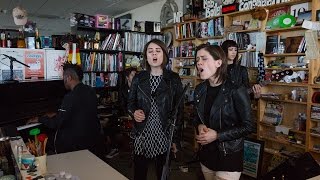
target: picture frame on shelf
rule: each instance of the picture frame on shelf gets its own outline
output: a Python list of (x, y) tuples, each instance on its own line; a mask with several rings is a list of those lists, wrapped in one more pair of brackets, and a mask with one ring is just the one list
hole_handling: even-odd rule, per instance
[(258, 178), (261, 176), (261, 171), (262, 163), (264, 148), (264, 141), (259, 140), (251, 138), (245, 138), (244, 143), (244, 150), (243, 167), (243, 171), (242, 173), (248, 176), (259, 179)]
[(320, 21), (320, 9), (316, 11), (316, 21)]

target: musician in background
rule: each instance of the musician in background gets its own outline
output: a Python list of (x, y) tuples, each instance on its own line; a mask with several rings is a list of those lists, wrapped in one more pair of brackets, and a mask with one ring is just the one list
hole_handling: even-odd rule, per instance
[[(123, 116), (121, 118), (120, 116), (121, 124), (122, 128), (130, 128), (131, 126), (131, 121), (133, 125), (133, 121), (128, 117), (127, 106), (128, 93), (129, 93), (132, 80), (135, 75), (137, 71), (137, 68), (133, 67), (131, 67), (125, 70), (125, 72), (126, 80), (124, 86), (121, 88), (120, 93), (120, 110), (119, 114)], [(121, 139), (121, 131), (119, 128), (117, 123), (119, 123), (117, 120), (113, 119), (112, 122), (108, 123), (107, 127), (104, 130), (106, 136), (106, 140), (109, 147), (111, 147), (109, 152), (106, 156), (106, 158), (110, 159), (118, 155), (119, 153), (119, 147)]]
[(103, 147), (103, 143), (100, 128), (101, 130), (100, 122), (97, 117), (97, 99), (96, 94), (93, 88), (87, 85), (85, 85), (81, 82), (83, 77), (83, 72), (80, 66), (66, 62), (63, 66), (63, 79), (65, 88), (71, 91), (64, 96), (61, 107), (56, 115), (52, 114), (41, 117), (36, 117), (28, 121), (30, 122), (39, 122), (51, 129), (57, 130), (56, 131), (54, 139), (51, 139), (54, 145), (55, 153), (62, 153), (86, 149), (88, 149), (102, 159)]
[[(247, 69), (246, 67), (240, 65), (238, 59), (238, 46), (236, 42), (232, 40), (227, 40), (223, 42), (221, 46), (227, 57), (226, 57), (228, 61), (228, 68), (227, 66), (228, 77), (236, 86), (240, 86), (243, 85), (248, 88), (251, 88), (249, 82), (248, 74)], [(254, 98), (259, 98), (261, 95), (261, 85), (259, 84), (254, 84), (252, 88), (254, 96)]]

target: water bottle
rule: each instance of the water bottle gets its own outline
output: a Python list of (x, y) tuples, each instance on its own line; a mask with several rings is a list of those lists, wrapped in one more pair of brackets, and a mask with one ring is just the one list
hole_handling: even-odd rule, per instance
[(278, 54), (283, 54), (284, 52), (285, 46), (284, 48), (284, 43), (282, 42), (280, 42), (278, 50)]

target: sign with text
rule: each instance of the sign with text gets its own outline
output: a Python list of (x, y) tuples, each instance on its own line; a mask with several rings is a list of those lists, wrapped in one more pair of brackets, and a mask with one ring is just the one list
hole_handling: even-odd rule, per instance
[(283, 3), (290, 2), (290, 0), (239, 0), (239, 11), (251, 10), (255, 8), (256, 7), (271, 6), (271, 5)]
[(213, 0), (204, 0), (203, 5), (204, 10), (205, 8), (205, 17), (207, 18), (216, 16), (220, 16), (221, 14), (222, 5), (218, 5), (218, 3), (217, 3)]
[(25, 78), (28, 79), (42, 79), (45, 77), (45, 73), (44, 71), (45, 67), (44, 66), (45, 60), (44, 50), (26, 50), (24, 55), (25, 59), (25, 64), (29, 65), (30, 67), (31, 68), (26, 67), (25, 70)]

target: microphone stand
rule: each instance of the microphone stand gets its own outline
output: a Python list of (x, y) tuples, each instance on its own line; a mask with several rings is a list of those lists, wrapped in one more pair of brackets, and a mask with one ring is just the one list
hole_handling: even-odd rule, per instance
[(14, 80), (13, 75), (13, 63), (14, 61), (23, 65), (27, 67), (31, 67), (30, 66), (17, 60), (17, 59), (11, 56), (4, 54), (0, 54), (1, 55), (2, 55), (9, 59), (10, 61), (10, 79), (6, 80), (4, 80), (4, 82), (9, 83), (18, 83), (18, 81), (16, 80)]
[(189, 84), (186, 84), (184, 88), (180, 98), (179, 98), (178, 102), (175, 107), (173, 117), (173, 122), (172, 122), (169, 134), (169, 136), (168, 151), (167, 151), (165, 164), (164, 164), (162, 172), (161, 180), (167, 180), (169, 173), (169, 160), (171, 149), (171, 145), (173, 137), (174, 129), (176, 123), (178, 110), (184, 96), (186, 92), (189, 87)]

